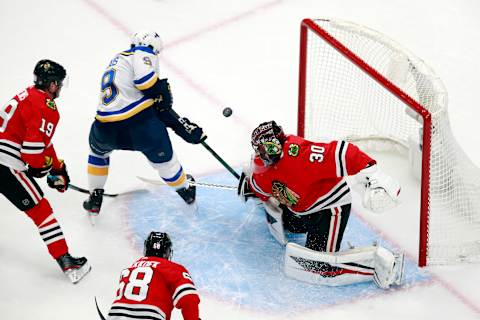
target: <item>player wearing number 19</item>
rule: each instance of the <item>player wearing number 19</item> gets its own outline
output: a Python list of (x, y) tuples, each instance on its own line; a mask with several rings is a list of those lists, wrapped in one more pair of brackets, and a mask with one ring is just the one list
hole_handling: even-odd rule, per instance
[[(43, 193), (35, 179), (44, 177), (49, 173), (47, 180), (49, 186), (61, 192), (65, 191), (68, 186), (69, 178), (64, 161), (58, 159), (53, 145), (51, 141), (59, 120), (59, 114), (55, 100), (59, 95), (66, 75), (65, 69), (59, 64), (50, 60), (40, 60), (34, 68), (34, 86), (30, 86), (11, 99), (0, 111), (0, 192), (15, 206), (33, 220), (51, 256), (56, 259), (63, 271), (74, 283), (80, 280), (90, 269), (86, 258), (75, 258), (70, 255), (64, 235), (48, 201), (43, 197)], [(23, 251), (19, 246), (18, 251)]]
[(159, 232), (151, 232), (144, 243), (144, 256), (136, 261), (128, 268), (123, 270), (120, 277), (116, 298), (112, 305), (108, 314), (107, 320), (131, 320), (135, 319), (164, 320), (169, 320), (174, 307), (181, 309), (184, 320), (199, 320), (198, 306), (200, 301), (197, 291), (189, 273), (183, 266), (170, 261), (173, 252), (171, 240), (167, 233)]
[[(299, 280), (326, 285), (339, 285), (374, 280), (379, 287), (384, 288), (400, 284), (403, 272), (403, 254), (394, 254), (381, 246), (372, 246), (339, 251), (344, 232), (350, 215), (352, 196), (346, 177), (354, 174), (364, 185), (364, 206), (374, 211), (383, 211), (396, 204), (400, 189), (398, 182), (378, 169), (376, 161), (353, 144), (344, 141), (314, 142), (295, 135), (286, 135), (274, 121), (261, 123), (252, 133), (251, 141), (255, 154), (249, 169), (242, 174), (238, 189), (239, 195), (245, 199), (252, 196), (261, 199), (264, 205), (269, 230), (277, 241), (286, 246), (284, 268), (287, 275)], [(305, 247), (287, 241), (285, 230), (294, 233), (307, 233)]]
[(143, 153), (162, 179), (169, 185), (174, 188), (187, 204), (192, 204), (195, 200), (195, 187), (189, 187), (186, 174), (172, 149), (171, 142), (166, 127), (170, 127), (187, 142), (195, 144), (200, 142), (204, 138), (202, 129), (187, 119), (175, 117), (172, 111), (172, 96), (167, 78), (160, 80), (159, 59), (158, 54), (162, 51), (163, 46), (160, 36), (154, 31), (142, 31), (134, 34), (131, 40), (131, 48), (116, 55), (107, 67), (102, 78), (100, 97), (95, 120), (91, 127), (89, 139), (91, 151), (88, 160), (88, 172), (89, 188), (91, 193), (89, 199), (83, 203), (90, 216), (96, 216), (100, 211), (104, 186), (108, 175), (110, 154), (115, 150), (139, 151)]

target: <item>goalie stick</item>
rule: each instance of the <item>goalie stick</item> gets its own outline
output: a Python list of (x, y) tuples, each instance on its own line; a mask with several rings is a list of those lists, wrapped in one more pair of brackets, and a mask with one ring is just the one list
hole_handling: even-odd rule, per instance
[[(208, 183), (194, 181), (188, 180), (189, 184), (193, 186), (197, 186), (201, 187), (212, 188), (222, 189), (229, 190), (237, 190), (236, 186)], [(160, 180), (155, 179), (151, 179), (143, 177), (137, 176), (138, 179), (145, 182), (152, 184), (157, 185), (167, 186), (168, 185), (164, 182)]]

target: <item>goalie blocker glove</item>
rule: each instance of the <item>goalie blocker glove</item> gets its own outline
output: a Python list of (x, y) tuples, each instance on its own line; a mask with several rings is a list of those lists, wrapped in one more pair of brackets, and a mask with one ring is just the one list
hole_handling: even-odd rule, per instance
[(256, 197), (255, 193), (250, 189), (249, 182), (248, 183), (249, 177), (244, 173), (246, 172), (242, 172), (237, 189), (237, 195), (245, 202), (249, 199), (247, 198), (252, 198)]

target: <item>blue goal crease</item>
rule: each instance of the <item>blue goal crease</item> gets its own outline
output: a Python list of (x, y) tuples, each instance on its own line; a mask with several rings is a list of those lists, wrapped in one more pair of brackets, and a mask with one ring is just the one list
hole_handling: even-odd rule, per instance
[[(269, 233), (262, 208), (253, 201), (243, 203), (234, 192), (227, 190), (197, 187), (197, 197), (198, 211), (194, 213), (171, 188), (159, 187), (152, 187), (152, 193), (123, 199), (128, 210), (127, 218), (139, 250), (143, 245), (143, 240), (151, 230), (168, 232), (172, 238), (174, 255), (173, 260), (185, 266), (190, 272), (198, 289), (220, 300), (250, 309), (268, 313), (279, 312), (292, 314), (379, 294), (379, 289), (372, 282), (336, 287), (313, 285), (297, 281), (286, 277), (283, 272), (283, 261), (284, 247), (280, 246)], [(350, 242), (356, 246), (371, 245), (375, 240), (382, 239), (369, 226), (351, 214), (344, 236), (343, 244)], [(428, 274), (417, 267), (416, 262), (406, 259), (404, 282), (408, 286), (431, 279)], [(205, 176), (197, 180), (219, 184), (232, 184), (232, 178), (227, 172)], [(293, 235), (288, 240), (304, 244), (304, 236)], [(387, 241), (381, 241), (383, 246), (391, 247)]]

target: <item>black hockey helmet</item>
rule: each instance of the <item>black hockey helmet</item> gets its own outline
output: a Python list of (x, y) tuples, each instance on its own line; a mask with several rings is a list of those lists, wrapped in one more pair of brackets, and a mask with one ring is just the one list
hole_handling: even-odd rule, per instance
[(173, 252), (172, 247), (172, 243), (168, 234), (163, 232), (158, 232), (152, 231), (147, 238), (144, 243), (144, 256), (154, 256), (164, 258), (170, 260)]
[(281, 158), (283, 145), (286, 139), (285, 135), (281, 126), (277, 125), (275, 121), (262, 122), (258, 127), (253, 130), (251, 138), (251, 143), (253, 148), (266, 165), (270, 165), (275, 163)]
[(43, 89), (47, 87), (54, 80), (58, 86), (62, 86), (62, 83), (66, 76), (66, 71), (63, 66), (51, 60), (45, 59), (38, 61), (34, 69), (34, 83), (37, 88)]

